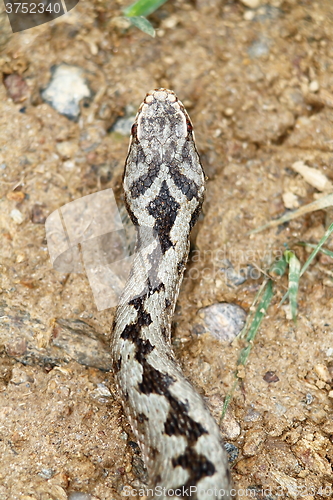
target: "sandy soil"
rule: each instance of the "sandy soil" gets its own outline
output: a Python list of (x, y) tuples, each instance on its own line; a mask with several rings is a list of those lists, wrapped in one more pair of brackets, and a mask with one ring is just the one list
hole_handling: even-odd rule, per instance
[[(61, 274), (52, 269), (45, 240), (44, 218), (64, 204), (102, 189), (112, 188), (121, 202), (121, 177), (129, 138), (111, 130), (119, 117), (134, 113), (147, 91), (157, 87), (172, 88), (186, 105), (193, 121), (199, 150), (208, 178), (204, 210), (193, 237), (193, 250), (174, 319), (174, 349), (189, 378), (198, 386), (218, 420), (225, 396), (231, 386), (240, 346), (214, 339), (210, 333), (203, 333), (201, 308), (224, 301), (239, 305), (248, 311), (264, 276), (253, 272), (237, 287), (223, 270), (227, 258), (235, 269), (266, 269), (287, 247), (294, 249), (303, 263), (308, 255), (297, 241), (318, 242), (332, 220), (332, 210), (314, 212), (277, 228), (250, 236), (247, 232), (291, 209), (312, 202), (320, 193), (290, 166), (300, 160), (333, 180), (333, 8), (331, 0), (270, 0), (252, 11), (236, 0), (169, 1), (150, 18), (158, 30), (155, 40), (133, 28), (127, 29), (119, 19), (125, 1), (82, 0), (71, 13), (51, 23), (11, 36), (6, 18), (2, 17), (0, 68), (5, 82), (8, 75), (18, 74), (18, 88), (0, 85), (0, 232), (1, 236), (0, 329), (0, 437), (1, 441), (0, 500), (120, 500), (125, 484), (137, 488), (147, 480), (140, 454), (120, 405), (109, 364), (107, 344), (114, 310), (97, 311), (86, 274)], [(222, 428), (226, 441), (234, 446), (233, 478), (240, 492), (251, 487), (252, 498), (271, 500), (281, 498), (321, 499), (332, 495), (333, 425), (333, 327), (332, 258), (321, 255), (301, 279), (298, 323), (288, 320), (285, 308), (277, 308), (288, 282), (284, 278), (275, 285), (276, 295), (254, 344), (240, 388), (236, 392)], [(50, 79), (52, 65), (63, 63), (82, 67), (94, 97), (82, 107), (79, 121), (71, 121), (42, 100), (40, 93)], [(84, 352), (89, 339), (92, 351)]]

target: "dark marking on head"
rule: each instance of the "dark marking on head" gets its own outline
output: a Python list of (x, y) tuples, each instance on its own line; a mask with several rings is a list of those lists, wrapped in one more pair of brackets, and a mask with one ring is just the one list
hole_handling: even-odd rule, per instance
[(152, 185), (159, 173), (160, 168), (159, 165), (150, 165), (148, 172), (144, 174), (135, 181), (129, 188), (133, 199), (137, 198), (141, 195), (145, 193)]
[(177, 165), (173, 163), (169, 167), (169, 171), (177, 187), (178, 187), (190, 202), (194, 198), (192, 197), (198, 198), (199, 189), (196, 183), (192, 180), (188, 178), (183, 174), (180, 171)]
[(151, 201), (147, 207), (149, 214), (153, 216), (155, 220), (155, 224), (154, 227), (157, 233), (163, 255), (173, 244), (170, 239), (170, 233), (175, 221), (180, 205), (171, 195), (166, 181), (164, 179), (158, 196), (152, 201)]

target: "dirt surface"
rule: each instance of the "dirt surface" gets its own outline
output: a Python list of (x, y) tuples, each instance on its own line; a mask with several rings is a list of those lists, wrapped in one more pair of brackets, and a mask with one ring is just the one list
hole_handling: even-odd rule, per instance
[[(51, 268), (45, 237), (44, 219), (64, 204), (105, 188), (112, 188), (121, 202), (121, 177), (129, 139), (112, 128), (120, 117), (133, 115), (148, 90), (159, 87), (172, 88), (187, 107), (192, 119), (203, 164), (209, 178), (203, 212), (193, 237), (192, 254), (174, 318), (174, 349), (188, 376), (201, 391), (217, 420), (231, 384), (240, 347), (204, 333), (202, 308), (222, 302), (236, 304), (248, 311), (263, 279), (262, 273), (289, 245), (304, 263), (308, 254), (297, 241), (318, 242), (332, 220), (332, 211), (318, 211), (281, 226), (249, 237), (249, 231), (290, 210), (314, 201), (321, 193), (290, 167), (299, 160), (333, 180), (333, 6), (331, 1), (271, 0), (252, 10), (239, 1), (207, 0), (168, 2), (150, 18), (158, 31), (155, 40), (133, 28), (128, 29), (118, 16), (127, 2), (81, 1), (73, 11), (51, 23), (10, 36), (8, 21), (2, 16), (0, 67), (4, 84), (0, 85), (0, 201), (1, 267), (0, 300), (1, 331), (0, 400), (0, 437), (1, 441), (0, 500), (120, 500), (126, 484), (138, 489), (147, 479), (137, 446), (121, 408), (109, 369), (108, 343), (114, 310), (97, 311), (86, 274), (62, 274)], [(241, 498), (248, 487), (252, 498), (274, 500), (281, 498), (323, 499), (332, 496), (333, 426), (333, 303), (332, 258), (321, 254), (300, 281), (298, 323), (290, 321), (285, 307), (277, 308), (288, 284), (284, 277), (275, 286), (276, 295), (256, 339), (241, 383), (221, 428), (233, 454), (232, 472)], [(91, 100), (82, 104), (79, 120), (71, 121), (42, 100), (41, 93), (51, 78), (51, 67), (63, 63), (81, 68), (93, 94)], [(226, 261), (238, 273), (248, 268), (245, 282), (236, 284), (225, 271)]]

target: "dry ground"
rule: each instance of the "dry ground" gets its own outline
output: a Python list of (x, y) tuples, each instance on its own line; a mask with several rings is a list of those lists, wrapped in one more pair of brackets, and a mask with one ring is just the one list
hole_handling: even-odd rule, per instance
[[(199, 151), (209, 179), (204, 210), (192, 242), (197, 258), (191, 260), (181, 292), (174, 322), (174, 349), (188, 376), (200, 388), (217, 419), (231, 384), (239, 347), (213, 339), (209, 333), (200, 334), (200, 308), (220, 302), (236, 303), (248, 311), (262, 280), (257, 272), (237, 287), (227, 279), (223, 269), (228, 258), (235, 270), (267, 267), (289, 245), (304, 263), (308, 252), (293, 245), (301, 239), (316, 244), (332, 220), (332, 212), (320, 211), (250, 237), (247, 232), (286, 211), (285, 200), (291, 197), (295, 206), (312, 202), (319, 192), (290, 168), (295, 161), (303, 161), (333, 180), (333, 6), (331, 0), (269, 0), (254, 11), (235, 0), (169, 1), (150, 18), (158, 30), (155, 40), (135, 29), (126, 29), (117, 18), (126, 1), (82, 0), (71, 13), (51, 23), (9, 37), (8, 21), (2, 17), (0, 68), (4, 78), (13, 73), (22, 77), (18, 97), (0, 84), (0, 213), (1, 255), (0, 312), (1, 319), (0, 416), (0, 500), (79, 500), (72, 492), (86, 493), (99, 500), (120, 499), (124, 485), (140, 486), (146, 478), (138, 452), (115, 391), (112, 373), (101, 371), (91, 359), (82, 365), (69, 328), (67, 340), (55, 347), (54, 338), (61, 320), (68, 320), (80, 342), (81, 319), (97, 333), (94, 346), (104, 352), (104, 367), (108, 364), (106, 344), (114, 310), (97, 312), (86, 275), (63, 275), (51, 269), (43, 224), (46, 216), (68, 202), (111, 186), (121, 201), (120, 182), (129, 138), (109, 130), (120, 116), (133, 113), (148, 90), (158, 87), (172, 88), (188, 108), (194, 124)], [(238, 449), (232, 475), (239, 490), (251, 487), (256, 499), (301, 498), (308, 500), (329, 497), (332, 482), (333, 438), (332, 384), (333, 366), (333, 304), (332, 259), (321, 255), (302, 278), (299, 296), (299, 318), (296, 325), (286, 318), (286, 310), (277, 307), (287, 285), (284, 279), (276, 285), (276, 296), (253, 347), (242, 385), (235, 395), (223, 427), (224, 437)], [(89, 107), (82, 107), (79, 122), (70, 121), (41, 100), (40, 92), (50, 79), (50, 67), (63, 62), (83, 68), (94, 95)]]

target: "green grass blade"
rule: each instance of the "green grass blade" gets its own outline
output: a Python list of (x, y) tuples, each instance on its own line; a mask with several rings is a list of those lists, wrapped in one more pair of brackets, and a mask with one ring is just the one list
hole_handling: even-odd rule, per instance
[(271, 267), (268, 274), (274, 278), (281, 278), (284, 274), (286, 270), (287, 266), (287, 263), (284, 257), (283, 257), (277, 261), (274, 262)]
[(128, 7), (123, 11), (125, 16), (127, 17), (148, 16), (156, 10), (168, 0), (138, 0), (133, 4)]
[(323, 245), (331, 235), (333, 232), (333, 223), (332, 223), (327, 230), (324, 235), (321, 239), (316, 247), (310, 255), (309, 257), (303, 266), (300, 272), (300, 276), (302, 276), (320, 250)]
[(155, 30), (151, 23), (144, 17), (142, 16), (134, 16), (136, 17), (131, 17), (127, 18), (130, 22), (133, 25), (139, 29), (152, 37), (155, 37)]
[(289, 266), (288, 289), (289, 300), (291, 315), (294, 322), (296, 322), (297, 312), (297, 298), (299, 286), (299, 282), (300, 276), (301, 266), (300, 262), (296, 256), (292, 251), (289, 250), (284, 253), (287, 262), (288, 262)]
[[(264, 282), (259, 291), (262, 295), (262, 298), (257, 308), (251, 323), (248, 329), (246, 336), (247, 345), (240, 352), (237, 364), (245, 366), (245, 364), (248, 358), (252, 348), (254, 339), (262, 321), (266, 314), (273, 296), (273, 280), (264, 281)], [(227, 411), (227, 409), (240, 380), (236, 373), (236, 378), (231, 389), (226, 396), (221, 414), (220, 421), (223, 419)], [(258, 298), (258, 293), (255, 298), (255, 303)]]
[(239, 379), (237, 378), (236, 378), (231, 389), (226, 396), (224, 402), (220, 418), (220, 422), (222, 421), (225, 416), (227, 409), (232, 398), (235, 390), (237, 387), (239, 383)]
[[(297, 243), (297, 245), (305, 247), (313, 248), (313, 249), (317, 248), (317, 245), (306, 242), (303, 242), (301, 241)], [(332, 258), (333, 258), (333, 252), (325, 248), (320, 248), (320, 252)]]
[(251, 322), (253, 316), (250, 311), (253, 311), (255, 306), (261, 295), (266, 285), (267, 281), (268, 280), (264, 280), (255, 296), (255, 297), (249, 311), (245, 324), (243, 328), (240, 332), (235, 338), (232, 342), (234, 342), (238, 340), (239, 339), (245, 338)]
[[(246, 342), (253, 342), (254, 339), (262, 321), (266, 314), (271, 301), (273, 296), (273, 281), (269, 280), (263, 293), (262, 298), (257, 308), (253, 319), (248, 331), (246, 338)], [(240, 356), (238, 364), (244, 364), (242, 356)]]
[[(314, 250), (313, 251), (310, 255), (300, 271), (300, 277), (303, 275), (308, 268), (311, 263), (318, 253), (321, 250), (324, 254), (330, 251), (326, 250), (326, 252), (322, 248), (323, 245), (331, 235), (333, 232), (333, 223), (332, 223), (327, 230), (322, 238), (318, 244), (314, 246)], [(282, 299), (279, 305), (279, 308), (287, 298), (289, 295), (290, 291), (288, 290)], [(330, 253), (327, 254), (331, 256)]]

